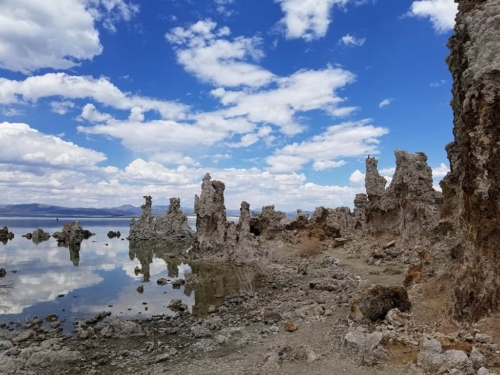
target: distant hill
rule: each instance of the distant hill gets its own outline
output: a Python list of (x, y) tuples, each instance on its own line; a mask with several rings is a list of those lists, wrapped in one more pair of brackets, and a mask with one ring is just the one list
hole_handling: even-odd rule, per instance
[[(143, 209), (130, 205), (124, 205), (116, 207), (100, 208), (71, 208), (34, 203), (30, 204), (6, 205), (0, 205), (0, 216), (44, 216), (55, 217), (59, 216), (74, 217), (137, 217), (141, 215)], [(163, 205), (153, 206), (152, 213), (157, 216), (163, 215), (168, 211), (169, 205)], [(240, 213), (240, 209), (226, 209), (227, 216), (239, 217)], [(181, 209), (188, 215), (194, 215), (194, 209), (183, 207)], [(294, 212), (288, 212), (286, 217), (292, 217), (297, 214)], [(252, 210), (252, 213), (257, 213), (261, 210)], [(305, 210), (304, 213), (310, 213)]]

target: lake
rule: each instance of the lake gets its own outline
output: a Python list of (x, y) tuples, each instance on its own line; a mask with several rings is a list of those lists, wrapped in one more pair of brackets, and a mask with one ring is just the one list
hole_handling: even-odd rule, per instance
[[(195, 315), (204, 315), (208, 309), (209, 304), (220, 305), (225, 295), (239, 291), (240, 271), (230, 267), (199, 263), (191, 264), (177, 255), (190, 247), (185, 244), (186, 249), (172, 249), (161, 243), (142, 243), (136, 246), (125, 239), (129, 232), (130, 218), (58, 218), (28, 218), (0, 217), (0, 227), (6, 226), (15, 234), (15, 238), (5, 244), (0, 243), (0, 262), (7, 271), (7, 276), (0, 280), (14, 284), (13, 292), (0, 297), (0, 323), (23, 322), (35, 316), (42, 318), (51, 313), (57, 314), (65, 331), (72, 332), (74, 320), (85, 319), (103, 311), (109, 311), (120, 317), (149, 317), (162, 314), (175, 314), (167, 306), (172, 299), (181, 299)], [(40, 227), (51, 234), (62, 229), (63, 223), (78, 220), (83, 227), (96, 235), (83, 241), (79, 252), (73, 253), (67, 248), (59, 246), (54, 238), (37, 244), (21, 236)], [(173, 286), (171, 282), (183, 278), (189, 271), (205, 281), (195, 287)], [(121, 238), (108, 239), (107, 231), (121, 231)], [(157, 284), (158, 278), (167, 278), (169, 283), (163, 286)], [(194, 227), (195, 219), (189, 217), (189, 225)], [(144, 293), (137, 292), (138, 285), (143, 285)]]

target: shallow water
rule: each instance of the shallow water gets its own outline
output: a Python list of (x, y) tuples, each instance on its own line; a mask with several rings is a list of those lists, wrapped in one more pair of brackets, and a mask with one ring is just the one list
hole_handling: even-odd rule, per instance
[[(179, 298), (188, 305), (191, 312), (200, 315), (205, 314), (210, 304), (218, 305), (223, 302), (222, 296), (237, 292), (241, 287), (241, 270), (201, 263), (196, 263), (191, 266), (180, 256), (190, 246), (185, 243), (173, 248), (160, 243), (142, 243), (136, 246), (123, 238), (128, 237), (130, 219), (114, 218), (79, 218), (82, 227), (96, 234), (82, 243), (80, 251), (71, 251), (67, 248), (58, 246), (55, 239), (36, 244), (21, 236), (39, 227), (50, 233), (61, 230), (64, 223), (76, 219), (54, 218), (0, 218), (0, 227), (6, 226), (15, 234), (15, 238), (5, 244), (0, 243), (0, 261), (9, 272), (3, 280), (14, 284), (14, 290), (6, 296), (0, 296), (0, 323), (22, 322), (35, 316), (42, 318), (51, 313), (57, 314), (65, 331), (72, 332), (74, 320), (87, 318), (103, 311), (111, 311), (113, 315), (124, 317), (148, 317), (161, 314), (174, 314), (167, 306), (172, 299)], [(192, 271), (202, 281), (194, 287), (172, 287), (171, 282), (177, 279), (183, 279), (185, 274)], [(121, 232), (121, 238), (108, 239), (107, 234), (111, 230)], [(157, 285), (158, 278), (165, 278), (171, 281), (165, 286)], [(136, 290), (139, 285), (144, 285), (144, 291), (141, 295)], [(194, 226), (194, 219), (189, 219), (189, 225)]]

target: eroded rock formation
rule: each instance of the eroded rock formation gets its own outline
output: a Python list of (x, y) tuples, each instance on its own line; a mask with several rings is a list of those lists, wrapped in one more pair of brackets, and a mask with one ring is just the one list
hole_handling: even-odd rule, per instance
[(500, 57), (500, 0), (460, 0), (454, 35), (450, 39), (448, 46), (451, 52), (447, 62), (454, 81), (452, 90), (453, 96), (451, 103), (454, 113), (454, 141), (446, 146), (451, 170), (441, 184), (444, 197), (443, 217), (451, 223), (461, 241), (459, 246), (451, 252), (455, 267), (452, 273), (455, 279), (454, 288), (455, 317), (474, 321), (500, 308), (500, 258), (498, 249), (500, 245), (500, 148)]
[(250, 221), (251, 232), (260, 237), (266, 240), (271, 240), (275, 238), (282, 230), (282, 223), (286, 218), (286, 212), (276, 211), (274, 205), (263, 206), (261, 213), (253, 214)]
[(36, 244), (49, 240), (50, 238), (51, 237), (49, 233), (40, 228), (36, 228), (38, 229), (34, 230), (31, 236), (31, 240)]
[(180, 208), (180, 198), (170, 198), (170, 203), (169, 210), (165, 216), (157, 219), (153, 216), (151, 211), (152, 205), (152, 196), (144, 196), (146, 202), (141, 207), (144, 211), (138, 220), (132, 218), (130, 225), (130, 231), (128, 239), (132, 241), (137, 240), (152, 240), (156, 239), (163, 240), (191, 240), (194, 234), (188, 224), (188, 219), (186, 215)]
[(224, 200), (224, 194), (225, 186), (223, 182), (212, 180), (210, 174), (206, 173), (202, 183), (200, 196), (196, 195), (195, 200), (196, 225), (197, 230), (193, 247), (193, 252), (196, 257), (207, 256), (215, 256), (224, 257), (231, 261), (237, 261), (248, 260), (261, 255), (262, 250), (251, 229), (250, 205), (246, 202), (242, 202), (240, 210), (240, 216), (238, 224), (227, 221)]
[(8, 240), (12, 240), (14, 238), (14, 234), (11, 232), (9, 232), (8, 227), (4, 226), (3, 229), (0, 229), (0, 242), (7, 243)]
[(309, 221), (309, 227), (314, 237), (334, 239), (350, 235), (356, 227), (357, 220), (348, 207), (339, 207), (334, 209), (322, 207), (317, 207), (310, 220)]
[(368, 200), (362, 204), (360, 196), (358, 202), (364, 206), (364, 212), (366, 219), (366, 228), (369, 233), (375, 235), (390, 235), (397, 236), (404, 241), (412, 240), (426, 233), (438, 223), (442, 201), (441, 193), (433, 189), (432, 170), (427, 164), (427, 156), (421, 152), (411, 154), (401, 150), (395, 150), (396, 168), (390, 187), (385, 188), (387, 181), (377, 170), (377, 160), (370, 157), (366, 159), (366, 171), (365, 184)]
[(76, 221), (72, 223), (65, 223), (63, 227), (61, 232), (55, 232), (52, 236), (57, 239), (58, 244), (61, 246), (77, 246), (79, 247), (83, 240), (89, 238), (95, 234), (83, 229), (78, 221)]

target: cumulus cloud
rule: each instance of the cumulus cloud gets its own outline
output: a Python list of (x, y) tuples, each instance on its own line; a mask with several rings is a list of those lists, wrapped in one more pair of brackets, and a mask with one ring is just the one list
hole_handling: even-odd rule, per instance
[(455, 23), (455, 17), (458, 11), (458, 4), (456, 4), (454, 0), (422, 0), (418, 1), (414, 1), (411, 6), (410, 11), (406, 14), (411, 17), (425, 18), (429, 18), (435, 31), (439, 33), (443, 33), (453, 30)]
[(3, 108), (1, 112), (2, 112), (3, 115), (7, 117), (20, 116), (24, 114), (23, 112), (18, 109), (13, 107), (8, 107), (10, 108)]
[(344, 45), (347, 46), (361, 46), (365, 43), (366, 39), (367, 38), (357, 38), (349, 34), (348, 34), (344, 36), (339, 40), (339, 43)]
[(313, 161), (313, 168), (316, 170), (323, 170), (338, 167), (344, 165), (345, 161), (340, 158), (354, 157), (369, 154), (374, 155), (378, 153), (379, 138), (388, 133), (388, 129), (381, 127), (376, 127), (370, 124), (370, 118), (355, 122), (347, 122), (328, 127), (325, 132), (315, 136), (309, 140), (298, 143), (289, 144), (282, 148), (277, 150), (274, 154), (266, 159), (267, 163), (271, 166), (270, 171), (273, 173), (288, 173), (299, 170), (307, 163)]
[(279, 22), (285, 29), (285, 35), (287, 39), (293, 39), (302, 38), (307, 41), (311, 41), (325, 36), (331, 21), (331, 11), (334, 5), (338, 5), (342, 6), (348, 3), (350, 0), (275, 0), (280, 6), (285, 15)]
[[(188, 106), (173, 102), (158, 100), (123, 92), (105, 78), (96, 79), (89, 76), (72, 76), (65, 73), (49, 73), (44, 75), (29, 77), (22, 81), (11, 80), (4, 78), (0, 78), (0, 104), (31, 103), (36, 103), (39, 99), (58, 96), (68, 99), (91, 99), (104, 105), (122, 110), (130, 110), (135, 107), (145, 111), (157, 111), (164, 118), (183, 118)], [(60, 109), (60, 105), (56, 105), (56, 109)]]
[(20, 123), (12, 123), (4, 122), (0, 124), (0, 142), (3, 146), (0, 155), (0, 163), (6, 163), (24, 165), (48, 165), (54, 167), (71, 168), (92, 166), (106, 160), (106, 156), (102, 153), (89, 149), (78, 146), (73, 143), (65, 141), (58, 137), (44, 134), (39, 132), (26, 124)]
[(351, 175), (349, 179), (350, 184), (356, 186), (364, 186), (365, 180), (365, 174), (358, 170), (355, 170)]
[(385, 99), (379, 103), (379, 108), (382, 108), (389, 105), (394, 100), (392, 99)]
[(441, 179), (446, 176), (446, 174), (450, 172), (450, 170), (448, 166), (444, 163), (441, 163), (440, 166), (433, 168), (432, 167), (432, 172), (433, 178), (437, 179)]
[[(245, 91), (230, 91), (220, 88), (212, 91), (212, 95), (220, 99), (223, 105), (228, 106), (225, 116), (246, 116), (249, 121), (273, 124), (280, 127), (281, 131), (287, 135), (293, 135), (301, 132), (303, 127), (295, 117), (296, 113), (320, 109), (332, 114), (341, 107), (338, 106), (345, 100), (336, 95), (336, 91), (355, 80), (355, 75), (343, 69), (329, 67), (322, 70), (301, 70), (288, 77), (277, 79), (277, 87), (253, 93)], [(350, 107), (348, 113), (356, 109)]]
[(42, 1), (22, 0), (2, 0), (0, 6), (0, 68), (21, 72), (27, 74), (42, 68), (67, 69), (77, 66), (84, 60), (90, 60), (101, 54), (103, 49), (99, 39), (99, 33), (95, 27), (95, 21), (102, 21), (105, 27), (109, 29), (114, 29), (114, 24), (121, 20), (128, 21), (138, 11), (138, 7), (131, 3), (127, 3), (123, 0), (46, 0)]
[(166, 39), (174, 45), (178, 63), (184, 66), (185, 70), (203, 81), (212, 83), (216, 85), (233, 87), (243, 85), (255, 87), (265, 85), (271, 81), (274, 75), (270, 72), (255, 64), (248, 62), (248, 60), (257, 61), (265, 55), (260, 48), (261, 39), (257, 37), (248, 38), (240, 36), (229, 40), (230, 29), (225, 26), (216, 30), (217, 24), (211, 20), (207, 19), (196, 23), (187, 28), (177, 27), (166, 34)]

